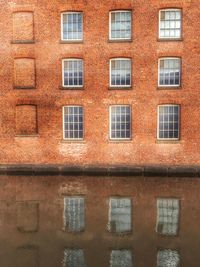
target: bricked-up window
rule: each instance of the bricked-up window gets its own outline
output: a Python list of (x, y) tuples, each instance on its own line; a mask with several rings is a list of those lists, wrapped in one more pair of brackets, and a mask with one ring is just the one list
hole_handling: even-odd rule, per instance
[(181, 26), (182, 14), (180, 9), (167, 9), (163, 10), (160, 10), (159, 15), (159, 38), (162, 39), (180, 39), (181, 37)]
[(83, 60), (81, 59), (64, 59), (62, 62), (63, 81), (63, 87), (75, 88), (79, 87), (83, 87)]
[(110, 86), (119, 88), (120, 87), (130, 87), (131, 85), (131, 59), (123, 58), (116, 58), (110, 60)]
[(64, 256), (63, 267), (86, 267), (86, 265), (84, 253), (83, 249), (65, 249), (64, 254)]
[(110, 139), (130, 139), (131, 137), (131, 107), (128, 105), (112, 105), (114, 106), (110, 106)]
[(126, 232), (130, 232), (132, 228), (131, 223), (131, 199), (129, 198), (112, 198), (110, 199), (109, 208), (109, 219), (108, 228), (110, 232), (122, 233)]
[(111, 254), (110, 263), (110, 267), (133, 267), (132, 252), (129, 250), (112, 250)]
[(131, 38), (131, 27), (132, 29), (131, 23), (132, 25), (131, 11), (119, 10), (117, 11), (111, 11), (110, 14), (110, 37), (109, 35), (110, 40), (130, 40)]
[(65, 228), (67, 231), (78, 232), (83, 231), (85, 227), (85, 205), (84, 198), (80, 197), (65, 197), (64, 200), (64, 224)]
[(163, 59), (159, 59), (159, 81), (158, 85), (160, 86), (169, 87), (180, 86), (181, 74), (181, 62), (180, 58), (161, 58)]
[(14, 88), (19, 89), (30, 89), (35, 88), (35, 59), (29, 58), (16, 58), (18, 59), (14, 59)]
[(166, 235), (177, 235), (178, 231), (179, 223), (179, 201), (178, 199), (168, 198), (161, 198), (157, 199), (157, 222), (156, 231), (161, 234)]
[(33, 12), (16, 12), (14, 13), (13, 14), (13, 42), (22, 43), (26, 43), (33, 42), (34, 38), (34, 25)]
[(33, 135), (37, 134), (38, 131), (37, 126), (37, 107), (34, 105), (17, 105), (16, 108), (16, 119), (15, 117), (16, 123), (16, 135)]
[(83, 13), (81, 12), (66, 12), (61, 14), (61, 39), (64, 41), (79, 41), (83, 40)]
[(157, 267), (179, 267), (180, 265), (180, 256), (178, 252), (179, 251), (168, 249), (162, 249), (164, 250), (159, 250), (157, 254)]
[(179, 105), (174, 105), (170, 104), (172, 105), (162, 105), (158, 106), (158, 139), (169, 140), (178, 140), (179, 138), (179, 131), (180, 125), (179, 127), (180, 121), (180, 113), (179, 109), (180, 109)]
[(81, 106), (66, 106), (64, 107), (63, 108), (63, 138), (66, 139), (79, 140), (83, 139), (83, 115), (84, 117), (83, 111), (83, 107)]

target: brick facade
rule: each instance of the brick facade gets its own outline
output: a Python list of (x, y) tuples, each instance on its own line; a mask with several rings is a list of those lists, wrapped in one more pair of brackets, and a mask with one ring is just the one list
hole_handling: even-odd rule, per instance
[[(2, 163), (34, 163), (105, 164), (171, 164), (194, 165), (200, 163), (199, 118), (200, 111), (199, 88), (200, 53), (199, 42), (200, 29), (199, 16), (200, 5), (198, 0), (132, 1), (112, 1), (108, 0), (100, 1), (86, 0), (76, 1), (63, 0), (42, 1), (32, 0), (20, 0), (10, 1), (0, 2), (0, 14), (2, 19), (0, 23), (1, 32), (0, 39), (1, 46), (0, 69), (0, 100), (1, 104), (0, 117), (1, 124), (0, 131), (0, 157)], [(180, 141), (158, 141), (156, 136), (157, 128), (157, 108), (158, 104), (179, 104), (181, 108)], [(109, 105), (126, 104), (131, 105), (132, 117), (132, 137), (130, 141), (110, 141), (109, 136)], [(182, 9), (182, 39), (178, 41), (158, 41), (158, 14), (160, 9), (172, 7)], [(84, 109), (84, 140), (73, 142), (63, 140), (62, 125), (62, 107), (66, 105), (82, 105)], [(158, 61), (159, 57), (182, 57), (182, 76), (181, 89), (158, 89)], [(118, 9), (132, 10), (132, 40), (127, 42), (109, 42), (109, 11)], [(132, 59), (132, 87), (127, 90), (117, 90), (109, 88), (109, 59), (116, 57), (127, 57)], [(63, 90), (62, 85), (62, 73), (61, 62), (63, 58), (82, 58), (84, 62), (84, 86), (82, 90)], [(83, 29), (84, 35), (83, 42), (75, 43), (66, 43), (61, 41), (61, 14), (65, 11), (83, 11)], [(30, 136), (19, 136), (17, 130), (20, 126), (16, 124), (17, 107), (22, 104), (36, 106), (37, 110), (37, 119), (38, 135)]]

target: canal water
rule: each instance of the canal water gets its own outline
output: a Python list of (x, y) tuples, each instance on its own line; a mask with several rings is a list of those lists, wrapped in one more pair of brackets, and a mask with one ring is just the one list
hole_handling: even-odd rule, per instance
[(67, 176), (2, 176), (0, 178), (0, 267), (117, 267), (200, 267), (200, 180), (196, 178), (139, 177)]

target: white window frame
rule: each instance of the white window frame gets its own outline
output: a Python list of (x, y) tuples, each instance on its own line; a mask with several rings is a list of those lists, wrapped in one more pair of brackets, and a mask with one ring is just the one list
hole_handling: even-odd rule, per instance
[[(131, 88), (132, 86), (132, 59), (130, 58), (111, 58), (110, 61), (110, 66), (109, 81), (110, 79), (109, 84), (112, 89), (113, 88)], [(130, 72), (130, 85), (112, 85), (112, 68), (111, 64), (112, 66), (112, 61), (116, 61), (117, 60), (122, 60), (126, 61), (129, 60), (130, 62), (130, 67), (131, 65)]]
[[(180, 57), (162, 57), (158, 59), (158, 87), (175, 87), (173, 88), (178, 87), (182, 86), (181, 85), (181, 77), (182, 73), (181, 72), (181, 68), (182, 64), (181, 59)], [(160, 61), (163, 60), (170, 60), (173, 59), (178, 59), (180, 64), (179, 75), (179, 84), (175, 85), (161, 85), (160, 82)]]
[[(157, 111), (157, 140), (164, 141), (175, 141), (180, 140), (180, 105), (178, 104), (160, 104), (159, 106), (158, 104)], [(159, 107), (163, 107), (165, 106), (169, 107), (170, 106), (177, 106), (178, 108), (178, 119), (179, 117), (178, 126), (178, 138), (159, 138)]]
[[(84, 84), (84, 63), (83, 59), (79, 58), (65, 58), (67, 59), (62, 59), (62, 87), (65, 88), (83, 88)], [(67, 61), (82, 61), (82, 85), (65, 85), (64, 82), (64, 63)]]
[[(132, 11), (130, 10), (113, 10), (109, 12), (109, 40), (114, 41), (129, 40), (133, 39), (132, 38)], [(130, 27), (131, 25), (130, 30), (131, 34), (129, 38), (120, 38), (122, 37), (118, 38), (112, 38), (111, 35), (111, 17), (112, 13), (119, 13), (120, 11), (121, 13), (124, 12), (124, 13), (126, 12), (130, 12), (131, 18), (131, 22), (130, 22), (131, 24)]]
[[(109, 135), (111, 141), (113, 140), (120, 141), (127, 140), (131, 140), (132, 136), (131, 138), (132, 134), (132, 112), (131, 105), (121, 104), (123, 105), (110, 105), (109, 110)], [(130, 137), (128, 138), (114, 138), (110, 135), (112, 135), (112, 127), (111, 112), (112, 107), (123, 107), (121, 106), (125, 107), (129, 107), (130, 111)]]
[[(80, 141), (84, 139), (84, 107), (81, 105), (66, 105), (62, 107), (62, 113), (63, 119), (62, 117), (63, 123), (63, 140), (70, 141)], [(65, 124), (64, 111), (65, 107), (82, 107), (83, 115), (83, 137), (81, 138), (65, 138)]]
[[(180, 8), (167, 8), (165, 9), (160, 9), (159, 12), (159, 21), (158, 25), (159, 23), (158, 27), (159, 39), (163, 40), (167, 39), (166, 40), (168, 39), (169, 40), (173, 39), (171, 40), (180, 40), (182, 37), (182, 9)], [(160, 35), (161, 18), (161, 12), (164, 11), (180, 11), (180, 37), (165, 37), (164, 35), (164, 37)]]
[[(81, 11), (73, 11), (75, 12), (70, 11), (68, 12), (62, 12), (61, 15), (61, 41), (70, 42), (78, 42), (83, 41), (83, 12)], [(82, 38), (78, 39), (65, 39), (63, 36), (63, 15), (67, 15), (69, 14), (82, 14)]]

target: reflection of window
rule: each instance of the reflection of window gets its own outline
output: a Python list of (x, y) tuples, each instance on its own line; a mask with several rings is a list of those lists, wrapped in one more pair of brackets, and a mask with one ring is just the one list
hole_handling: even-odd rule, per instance
[(162, 249), (164, 250), (159, 250), (157, 254), (157, 267), (179, 267), (180, 265), (180, 256), (178, 252), (179, 251), (168, 249)]
[(79, 106), (66, 106), (64, 107), (63, 108), (63, 138), (66, 139), (83, 139), (83, 107)]
[(175, 86), (180, 86), (180, 80), (181, 72), (180, 67), (181, 69), (180, 59), (178, 58), (163, 58), (159, 60), (159, 86), (168, 86), (166, 87)]
[(180, 125), (179, 118), (179, 105), (162, 105), (158, 106), (158, 139), (165, 140), (175, 140), (179, 139), (179, 123)]
[(78, 41), (83, 39), (83, 16), (82, 12), (66, 12), (61, 15), (62, 23), (62, 30), (61, 32), (62, 40), (71, 41)]
[(109, 231), (118, 233), (127, 232), (131, 231), (131, 199), (127, 198), (112, 198), (110, 199), (109, 216)]
[(63, 86), (66, 87), (82, 87), (83, 85), (83, 60), (81, 59), (64, 59), (62, 63), (63, 81)]
[(127, 250), (112, 250), (111, 255), (110, 263), (110, 267), (133, 267), (132, 255), (131, 251)]
[(165, 10), (160, 10), (159, 15), (159, 38), (164, 39), (174, 39), (181, 38), (181, 10), (179, 9), (167, 9)]
[(114, 106), (110, 106), (110, 139), (130, 139), (131, 137), (131, 109), (129, 105), (112, 105)]
[(84, 230), (85, 224), (85, 215), (84, 198), (80, 197), (65, 197), (64, 200), (64, 220), (65, 228), (70, 231), (79, 231)]
[(82, 249), (65, 249), (64, 254), (64, 258), (63, 267), (86, 267), (84, 252)]
[(179, 223), (179, 201), (178, 199), (164, 198), (159, 198), (161, 199), (157, 199), (157, 225), (156, 229), (158, 233), (166, 235), (177, 235)]
[(113, 87), (130, 87), (131, 85), (131, 59), (123, 58), (117, 58), (115, 59), (111, 59), (110, 62), (110, 86)]
[(110, 12), (110, 39), (113, 40), (130, 40), (131, 38), (131, 11), (126, 11), (122, 10), (124, 11), (114, 11)]

